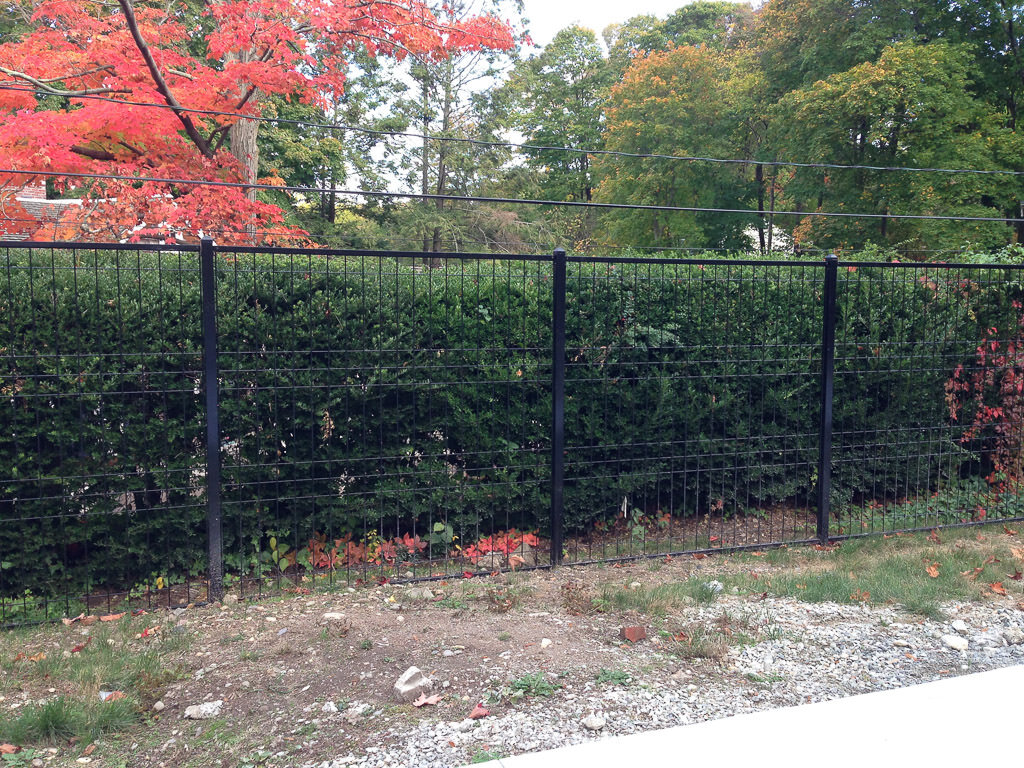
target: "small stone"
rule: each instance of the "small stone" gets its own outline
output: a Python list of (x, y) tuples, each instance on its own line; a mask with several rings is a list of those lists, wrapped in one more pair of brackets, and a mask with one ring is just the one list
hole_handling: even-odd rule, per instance
[(419, 668), (412, 666), (398, 678), (394, 685), (394, 694), (398, 700), (407, 703), (416, 700), (419, 696), (432, 688), (433, 682), (423, 674)]
[(219, 716), (224, 703), (222, 699), (197, 705), (192, 705), (186, 708), (183, 716), (185, 719), (202, 720), (215, 718)]
[(163, 701), (158, 701), (153, 704), (152, 709), (156, 712), (160, 712), (165, 709), (165, 705)]
[(585, 718), (582, 722), (585, 728), (592, 731), (596, 731), (601, 729), (605, 726), (606, 722), (603, 718), (595, 714), (591, 714)]
[(646, 628), (643, 626), (633, 626), (629, 627), (621, 627), (619, 634), (620, 638), (629, 642), (634, 643), (646, 639), (647, 635)]
[(455, 731), (462, 733), (466, 733), (473, 729), (475, 725), (475, 721), (471, 719), (464, 719), (464, 720), (451, 724)]
[(232, 593), (228, 593), (223, 596), (222, 601), (224, 605), (229, 606), (233, 606), (238, 604), (239, 600), (238, 596)]
[(543, 638), (540, 642), (540, 646), (543, 650), (549, 647), (554, 643), (548, 638)]
[(434, 593), (428, 587), (415, 587), (406, 591), (405, 595), (410, 600), (429, 601), (434, 599), (435, 597)]
[(41, 768), (45, 765), (44, 761), (40, 758), (34, 758), (31, 763), (32, 768)]
[(346, 617), (343, 613), (335, 612), (327, 612), (322, 615), (322, 620), (326, 622), (344, 621)]
[(704, 586), (707, 590), (716, 595), (721, 593), (724, 589), (724, 585), (720, 581), (716, 580), (712, 580), (704, 584)]
[(641, 588), (642, 588), (642, 583), (638, 581), (635, 581), (630, 583), (629, 588), (632, 590), (637, 590)]
[(943, 635), (941, 639), (944, 644), (950, 648), (955, 650), (962, 651), (968, 650), (969, 644), (967, 639), (958, 635)]
[(950, 626), (953, 630), (959, 634), (963, 635), (968, 632), (968, 627), (966, 623), (960, 619), (952, 621)]
[(908, 648), (912, 647), (908, 641), (901, 639), (897, 639), (892, 642), (895, 647)]
[(1008, 645), (1020, 645), (1024, 644), (1024, 631), (1015, 627), (1004, 629), (1002, 633), (1003, 638)]
[(280, 637), (286, 634), (289, 630), (286, 626), (285, 628), (283, 628), (277, 632), (277, 636)]
[(328, 701), (322, 706), (321, 711), (327, 714), (336, 714), (338, 711), (337, 705), (332, 701)]

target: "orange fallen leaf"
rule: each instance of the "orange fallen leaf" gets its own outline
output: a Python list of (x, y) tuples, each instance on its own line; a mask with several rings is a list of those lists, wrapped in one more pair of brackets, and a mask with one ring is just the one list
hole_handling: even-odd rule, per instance
[(69, 626), (77, 621), (79, 621), (85, 617), (85, 613), (80, 613), (79, 615), (73, 618), (62, 618), (62, 621), (65, 626)]
[(961, 572), (961, 575), (966, 577), (973, 582), (983, 570), (982, 566), (974, 569)]
[(995, 563), (999, 563), (1002, 561), (994, 556), (990, 556), (984, 561), (983, 565), (986, 565)]
[(38, 662), (46, 659), (46, 655), (44, 652), (40, 652), (32, 656), (27, 657), (28, 661), (33, 662)]
[(1018, 530), (1009, 528), (1010, 527), (1003, 525), (1004, 533), (1009, 536), (1015, 536), (1018, 534)]
[(516, 568), (516, 567), (525, 563), (525, 559), (517, 555), (510, 555), (508, 558), (508, 563), (513, 572)]
[(1011, 547), (1011, 552), (1014, 557), (1021, 560), (1024, 560), (1024, 547)]
[(422, 693), (416, 700), (412, 702), (413, 706), (418, 708), (427, 705), (437, 705), (442, 699), (442, 695), (436, 694), (428, 697), (425, 693)]
[(126, 698), (126, 694), (119, 690), (110, 693), (103, 701), (114, 701)]
[(96, 747), (95, 743), (94, 743), (87, 746), (83, 751), (81, 756), (89, 756), (95, 751)]
[(26, 659), (26, 654), (22, 652), (20, 652), (14, 657), (13, 661), (16, 662)]
[(934, 562), (929, 565), (925, 569), (930, 578), (938, 578), (939, 574), (939, 562)]
[(1005, 588), (1003, 587), (1002, 582), (994, 582), (989, 585), (990, 589), (996, 594), (1004, 596), (1008, 594)]
[(468, 719), (480, 719), (489, 715), (489, 710), (483, 707), (482, 703), (478, 703), (468, 715)]
[(870, 599), (870, 592), (865, 590), (858, 590), (850, 595), (852, 600), (864, 603), (868, 602)]
[(84, 616), (79, 622), (84, 626), (90, 626), (98, 621), (98, 617), (94, 615), (90, 615), (88, 616)]
[(709, 556), (708, 555), (703, 553), (693, 553), (692, 558), (696, 560), (701, 560), (705, 559)]
[(105, 615), (100, 616), (99, 619), (102, 622), (109, 622), (118, 620), (127, 615), (123, 612), (121, 613)]
[(927, 539), (929, 541), (937, 544), (942, 543), (938, 535), (936, 530), (932, 530)]
[(14, 754), (20, 751), (22, 747), (7, 743), (2, 743), (4, 744), (0, 744), (0, 754)]
[(980, 542), (986, 540), (986, 537), (982, 534), (978, 533), (980, 534), (976, 534), (976, 540)]
[(750, 554), (755, 557), (761, 557), (765, 555), (765, 552), (761, 551), (754, 551), (750, 553)]

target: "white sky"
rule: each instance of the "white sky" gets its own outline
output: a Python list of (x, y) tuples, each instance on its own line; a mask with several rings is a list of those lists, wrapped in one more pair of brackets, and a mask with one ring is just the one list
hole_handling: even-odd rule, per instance
[(693, 0), (524, 0), (524, 15), (529, 21), (529, 29), (534, 43), (539, 47), (547, 45), (558, 31), (573, 24), (591, 29), (597, 34), (599, 41), (605, 27), (612, 23), (621, 23), (637, 15), (651, 14), (663, 19), (680, 7), (688, 4)]

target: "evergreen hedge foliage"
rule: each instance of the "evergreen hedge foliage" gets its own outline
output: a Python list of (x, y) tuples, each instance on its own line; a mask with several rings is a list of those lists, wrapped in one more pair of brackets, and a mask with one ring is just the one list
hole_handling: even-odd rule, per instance
[[(273, 533), (299, 548), (313, 535), (431, 533), (439, 520), (464, 540), (511, 526), (546, 534), (549, 523), (551, 270), (546, 262), (462, 262), (451, 258), (435, 270), (385, 257), (237, 253), (218, 260), (218, 283), (225, 544), (230, 569), (244, 570)], [(1, 280), (0, 482), (0, 596), (128, 586), (157, 574), (172, 576), (203, 571), (205, 555), (205, 426), (201, 379), (200, 287), (196, 252), (9, 251)], [(807, 501), (816, 486), (823, 268), (709, 261), (705, 264), (571, 263), (567, 290), (566, 529), (582, 530), (619, 512), (623, 500), (681, 515), (747, 512), (768, 504)], [(970, 362), (984, 329), (1010, 324), (1020, 286), (987, 273), (983, 282), (964, 272), (862, 267), (840, 273), (835, 395), (834, 499), (902, 497), (938, 488), (944, 480), (984, 469), (958, 440), (960, 425), (950, 423), (945, 387), (957, 365)], [(431, 544), (443, 551), (451, 541), (443, 535)]]

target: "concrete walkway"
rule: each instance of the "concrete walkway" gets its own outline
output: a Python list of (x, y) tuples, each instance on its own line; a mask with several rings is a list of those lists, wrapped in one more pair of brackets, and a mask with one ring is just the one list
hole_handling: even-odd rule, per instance
[(854, 765), (864, 768), (903, 768), (988, 765), (1024, 765), (1024, 666), (1016, 666), (897, 689), (864, 694), (831, 701), (741, 715), (696, 724), (618, 737), (608, 737), (582, 744), (486, 762), (496, 768), (626, 768), (633, 766), (675, 765), (814, 768)]

